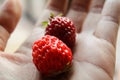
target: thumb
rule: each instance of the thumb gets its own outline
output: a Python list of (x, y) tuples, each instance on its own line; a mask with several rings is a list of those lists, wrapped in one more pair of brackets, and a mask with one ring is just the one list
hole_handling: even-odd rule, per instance
[(4, 50), (8, 39), (10, 34), (15, 28), (15, 27), (17, 24), (20, 18), (21, 14), (21, 8), (19, 0), (6, 0), (3, 4), (0, 9), (0, 50), (4, 51), (2, 50)]
[(3, 26), (10, 34), (12, 32), (17, 24), (17, 22), (18, 22), (21, 15), (21, 8), (19, 0), (6, 0), (2, 6), (1, 5), (0, 12), (0, 25)]

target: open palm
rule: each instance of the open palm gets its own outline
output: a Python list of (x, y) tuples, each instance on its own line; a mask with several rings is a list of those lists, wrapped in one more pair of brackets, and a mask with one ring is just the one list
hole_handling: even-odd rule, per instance
[[(40, 19), (38, 22), (38, 27), (35, 28), (31, 34), (31, 35), (24, 43), (14, 54), (10, 54), (3, 52), (8, 38), (9, 37), (9, 33), (11, 33), (16, 25), (20, 17), (20, 11), (21, 13), (19, 2), (18, 0), (8, 0), (2, 7), (1, 12), (3, 12), (7, 14), (7, 16), (12, 16), (12, 20), (11, 21), (11, 17), (6, 17), (6, 15), (2, 17), (0, 16), (0, 24), (3, 26), (0, 26), (0, 51), (1, 49), (0, 56), (0, 80), (113, 80), (114, 69), (115, 63), (115, 59), (116, 41), (118, 29), (118, 24), (119, 20), (118, 17), (120, 13), (120, 9), (119, 2), (115, 1), (95, 0), (89, 1), (91, 0), (75, 0), (71, 1), (71, 5), (68, 5), (69, 1), (70, 0), (61, 0), (61, 2), (58, 0), (51, 0), (48, 5), (46, 9), (42, 12)], [(55, 14), (58, 14), (62, 12), (64, 15), (72, 19), (74, 22), (76, 26), (77, 34), (76, 39), (76, 43), (75, 47), (73, 51), (73, 65), (71, 71), (68, 72), (54, 78), (43, 78), (37, 70), (34, 65), (32, 61), (32, 55), (31, 57), (32, 50), (31, 48), (34, 41), (38, 39), (44, 35), (44, 29), (40, 27), (39, 23), (40, 23), (48, 18), (51, 12)], [(9, 8), (8, 4), (12, 6), (12, 8)], [(4, 15), (3, 13), (0, 13), (0, 15)], [(10, 22), (5, 22), (8, 21)]]

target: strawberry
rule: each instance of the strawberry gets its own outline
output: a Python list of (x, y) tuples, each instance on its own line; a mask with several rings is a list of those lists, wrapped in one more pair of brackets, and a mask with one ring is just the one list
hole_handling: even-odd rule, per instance
[(64, 42), (69, 48), (73, 49), (74, 45), (75, 45), (75, 41), (76, 33), (75, 27), (73, 23), (70, 19), (66, 17), (62, 17), (58, 16), (54, 17), (52, 16), (50, 19), (50, 23), (49, 21), (45, 31), (45, 35), (51, 35), (55, 36)]
[(35, 41), (35, 42), (32, 48), (33, 49), (32, 53), (33, 59), (33, 61), (36, 67), (40, 72), (42, 74), (46, 76), (51, 76), (59, 74), (68, 70), (69, 70), (70, 66), (71, 68), (72, 60), (72, 54), (71, 49), (66, 46), (66, 44), (65, 44), (60, 40), (56, 37), (55, 36), (45, 35), (47, 36), (43, 36), (40, 40)]

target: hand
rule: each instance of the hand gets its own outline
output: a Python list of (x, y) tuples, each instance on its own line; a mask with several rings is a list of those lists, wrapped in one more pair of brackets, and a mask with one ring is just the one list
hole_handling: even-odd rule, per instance
[(77, 35), (76, 39), (77, 39), (74, 51), (73, 64), (72, 70), (68, 73), (64, 74), (63, 75), (53, 79), (47, 78), (42, 78), (41, 76), (35, 67), (32, 61), (31, 51), (31, 47), (34, 41), (38, 39), (44, 35), (44, 29), (39, 26), (34, 29), (31, 35), (17, 51), (13, 54), (9, 54), (4, 52), (5, 46), (9, 37), (10, 34), (14, 29), (20, 17), (21, 9), (18, 0), (7, 0), (5, 4), (3, 4), (3, 5), (0, 12), (0, 25), (1, 23), (0, 30), (0, 51), (1, 49), (0, 56), (0, 80), (113, 80), (114, 71), (115, 67), (115, 59), (116, 41), (118, 29), (119, 20), (120, 8), (119, 2), (113, 0), (109, 1), (101, 0), (92, 0), (90, 3), (90, 0), (72, 0), (70, 7), (69, 4), (68, 6), (69, 0), (60, 0), (62, 1), (56, 0), (51, 0), (47, 6), (47, 7), (42, 13), (40, 19), (37, 24), (39, 24), (43, 21), (48, 19), (49, 15), (51, 12), (57, 15), (57, 14), (62, 13), (73, 20), (76, 26), (77, 31)]

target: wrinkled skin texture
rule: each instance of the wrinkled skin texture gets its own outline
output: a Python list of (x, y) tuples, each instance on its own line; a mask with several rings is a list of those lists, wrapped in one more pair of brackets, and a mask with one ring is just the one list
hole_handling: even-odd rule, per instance
[[(31, 35), (17, 51), (13, 54), (6, 53), (4, 52), (5, 46), (10, 35), (10, 34), (14, 29), (20, 17), (21, 9), (19, 4), (19, 0), (7, 0), (5, 4), (3, 4), (0, 15), (3, 15), (2, 17), (0, 16), (0, 25), (1, 23), (0, 30), (0, 51), (1, 49), (0, 56), (0, 80), (113, 80), (113, 77), (115, 65), (116, 42), (118, 29), (118, 17), (120, 13), (120, 7), (119, 2), (113, 0), (109, 1), (99, 0), (94, 0), (90, 2), (90, 0), (73, 0), (71, 3), (69, 10), (67, 10), (68, 8), (68, 0), (63, 0), (59, 1), (53, 0), (50, 1), (47, 8), (42, 12), (40, 19), (38, 22), (38, 24), (47, 19), (48, 18), (50, 13), (53, 12), (54, 14), (58, 14), (62, 12), (65, 16), (70, 17), (74, 22), (75, 23), (77, 32), (76, 43), (75, 47), (73, 51), (73, 65), (71, 71), (68, 72), (58, 76), (54, 78), (48, 78), (42, 77), (38, 71), (37, 70), (32, 61), (31, 50), (32, 45), (34, 41), (38, 39), (42, 36), (44, 35), (44, 29), (39, 26), (41, 25), (37, 25), (40, 27), (36, 27), (31, 34)], [(10, 9), (10, 8), (6, 6), (8, 5), (15, 6)], [(1, 14), (5, 12), (7, 15)], [(7, 11), (3, 10), (5, 9), (9, 9)], [(14, 22), (10, 23), (9, 20)], [(12, 20), (10, 20), (11, 18), (11, 14), (12, 16)], [(14, 5), (17, 4), (19, 5)]]

